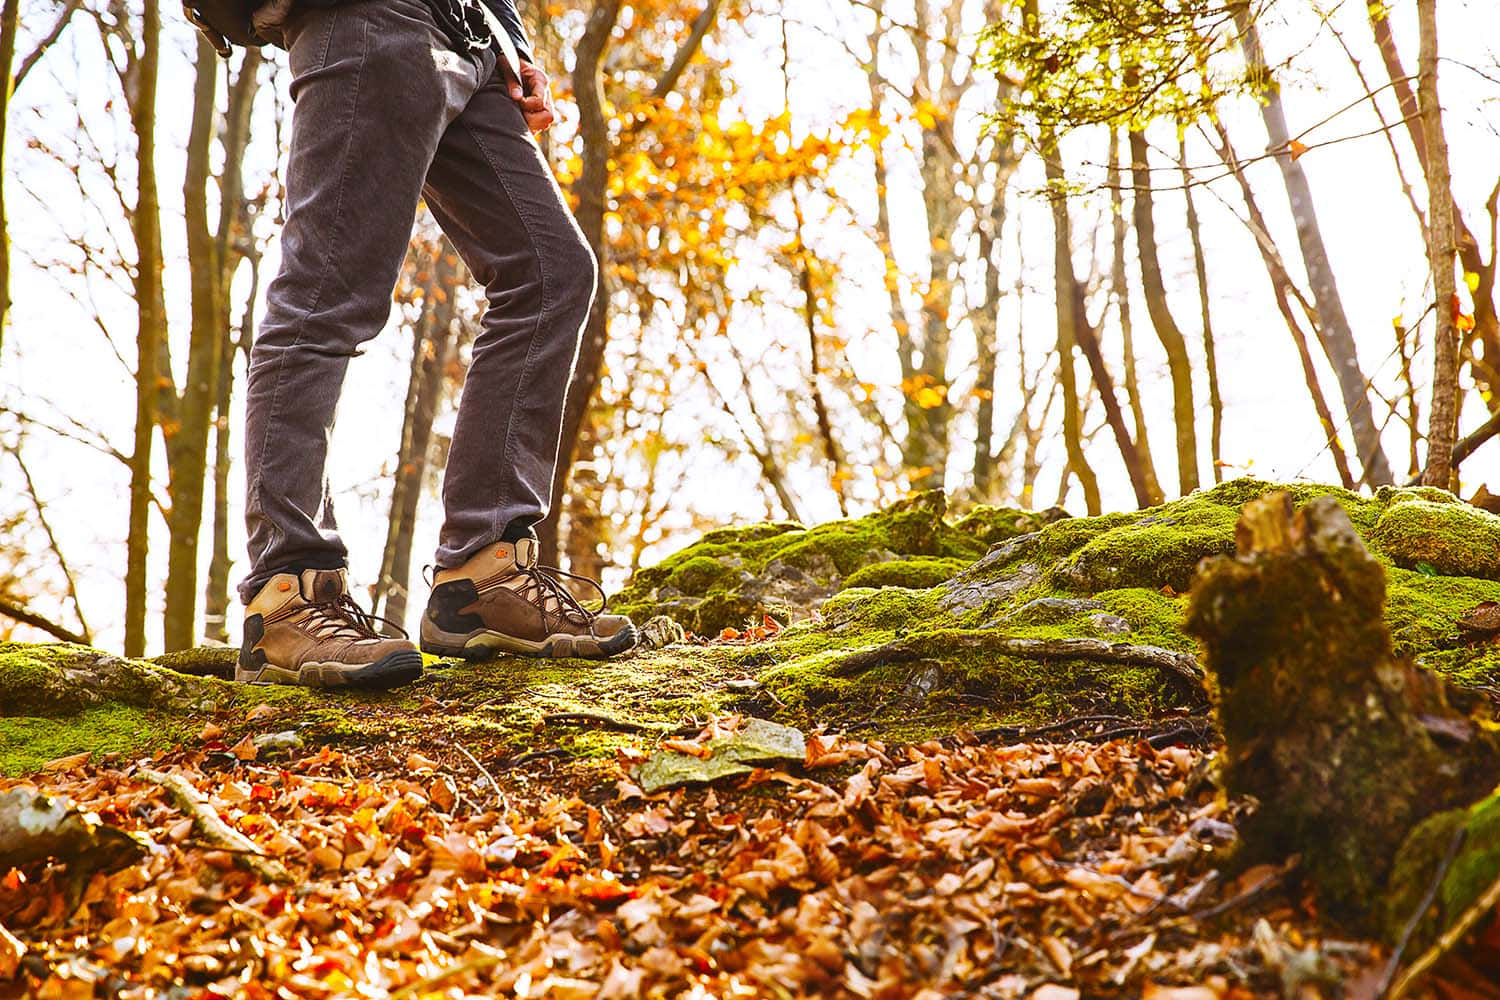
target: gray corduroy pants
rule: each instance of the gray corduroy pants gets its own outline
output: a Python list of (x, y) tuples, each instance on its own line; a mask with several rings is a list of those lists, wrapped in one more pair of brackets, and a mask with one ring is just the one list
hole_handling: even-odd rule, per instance
[(293, 116), (280, 270), (268, 290), (267, 309), (250, 358), (245, 442), (250, 570), (238, 589), (247, 603), (275, 572), (345, 566), (348, 551), (338, 535), (324, 469), (329, 440), (348, 362), (384, 326), (420, 199), (424, 199), (486, 293), (487, 308), (473, 348), (442, 489), (445, 516), (435, 563), (454, 568), (491, 541), (524, 533), (547, 514), (568, 381), (596, 283), (596, 263), (501, 76), (495, 51), (456, 53), (423, 0), (356, 0), (336, 7), (302, 9), (284, 25), (292, 72)]

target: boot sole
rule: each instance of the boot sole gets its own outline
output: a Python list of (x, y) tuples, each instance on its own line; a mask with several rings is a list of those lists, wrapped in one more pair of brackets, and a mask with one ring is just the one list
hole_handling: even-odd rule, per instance
[(534, 658), (571, 658), (606, 659), (632, 649), (638, 643), (638, 634), (634, 625), (627, 626), (615, 635), (605, 639), (558, 634), (537, 643), (490, 630), (482, 630), (465, 634), (448, 633), (434, 628), (424, 621), (421, 640), (421, 651), (431, 655), (477, 661), (510, 655)]
[(388, 690), (408, 684), (418, 679), (424, 670), (421, 654), (415, 650), (405, 650), (390, 653), (373, 663), (356, 666), (339, 662), (310, 662), (296, 669), (284, 668), (268, 664), (260, 668), (250, 669), (237, 665), (235, 680), (244, 683), (259, 684), (272, 683), (324, 689), (343, 688), (372, 691)]

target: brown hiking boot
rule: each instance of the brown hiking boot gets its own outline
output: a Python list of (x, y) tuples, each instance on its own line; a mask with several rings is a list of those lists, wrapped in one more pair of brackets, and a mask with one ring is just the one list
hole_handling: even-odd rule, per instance
[(309, 569), (299, 574), (285, 573), (271, 577), (247, 607), (243, 642), (236, 670), (236, 681), (303, 685), (324, 688), (346, 687), (381, 690), (415, 681), (422, 674), (422, 657), (410, 640), (385, 637), (373, 627), (378, 618), (361, 610), (348, 594), (346, 571)]
[(638, 638), (630, 618), (619, 615), (607, 615), (585, 609), (556, 577), (561, 575), (580, 580), (603, 592), (596, 582), (537, 565), (537, 544), (530, 538), (513, 543), (491, 543), (459, 568), (438, 571), (421, 627), (421, 648), (426, 653), (480, 660), (502, 654), (554, 657), (606, 658), (634, 647)]

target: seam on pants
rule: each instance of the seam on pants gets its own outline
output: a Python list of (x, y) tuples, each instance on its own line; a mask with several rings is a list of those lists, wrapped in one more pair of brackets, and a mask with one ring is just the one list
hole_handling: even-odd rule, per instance
[[(311, 303), (297, 318), (297, 332), (292, 344), (281, 352), (276, 361), (271, 403), (259, 446), (256, 464), (257, 478), (251, 488), (258, 497), (262, 495), (261, 483), (270, 434), (278, 418), (286, 356), (300, 345), (306, 332), (307, 320), (318, 309), (334, 256), (331, 249), (325, 249)], [(353, 121), (358, 112), (360, 88), (364, 66), (368, 56), (370, 25), (367, 17), (362, 22), (359, 63), (355, 71), (350, 108), (350, 126), (342, 153), (343, 165), (334, 203), (334, 229), (343, 229), (344, 216), (342, 209), (344, 193), (351, 170), (351, 152), (354, 135)], [(316, 72), (326, 69), (333, 31), (341, 11), (335, 8), (330, 19), (325, 48)], [(284, 533), (274, 520), (267, 518), (272, 535), (268, 550), (284, 538)], [(325, 248), (337, 244), (325, 241)], [(262, 552), (259, 559), (264, 559), (266, 553)], [(264, 515), (264, 502), (260, 507)]]
[[(471, 127), (464, 123), (464, 130), (475, 144), (495, 175), (522, 224), (530, 242), (539, 273), (541, 303), (533, 329), (528, 340), (528, 349), (521, 368), (518, 390), (511, 404), (502, 443), (502, 460), (513, 467), (514, 431), (516, 412), (520, 405), (520, 395), (527, 391), (530, 374), (534, 367), (539, 335), (551, 304), (548, 294), (548, 271), (546, 258), (541, 251), (540, 242), (520, 202), (515, 198), (505, 175), (480, 137)], [(491, 534), (503, 531), (504, 526), (499, 524), (501, 506), (497, 503), (496, 511), (492, 516), (490, 530)]]

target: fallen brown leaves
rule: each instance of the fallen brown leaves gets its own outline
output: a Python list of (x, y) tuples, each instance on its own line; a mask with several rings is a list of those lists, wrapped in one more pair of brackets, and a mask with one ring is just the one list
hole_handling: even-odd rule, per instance
[(114, 996), (240, 996), (252, 998), (517, 996), (609, 999), (641, 996), (1016, 997), (1141, 996), (1201, 1000), (1258, 996), (1272, 984), (1253, 937), (1309, 924), (1283, 894), (1262, 895), (1211, 924), (1192, 919), (1222, 896), (1203, 859), (1206, 845), (1232, 832), (1197, 751), (1132, 743), (990, 746), (960, 739), (902, 750), (814, 735), (803, 776), (768, 770), (710, 788), (642, 798), (629, 782), (588, 781), (582, 796), (510, 774), (503, 798), (465, 759), (437, 748), (359, 756), (326, 749), (278, 766), (231, 754), (179, 753), (150, 765), (188, 780), (228, 825), (290, 871), (290, 884), (270, 884), (239, 867), (233, 854), (195, 839), (194, 826), (165, 792), (129, 766), (73, 762), (45, 782), (118, 827), (148, 835), (158, 846), (138, 865), (90, 879), (72, 911), (65, 868), (36, 866), (0, 878), (0, 978), (39, 997)]

